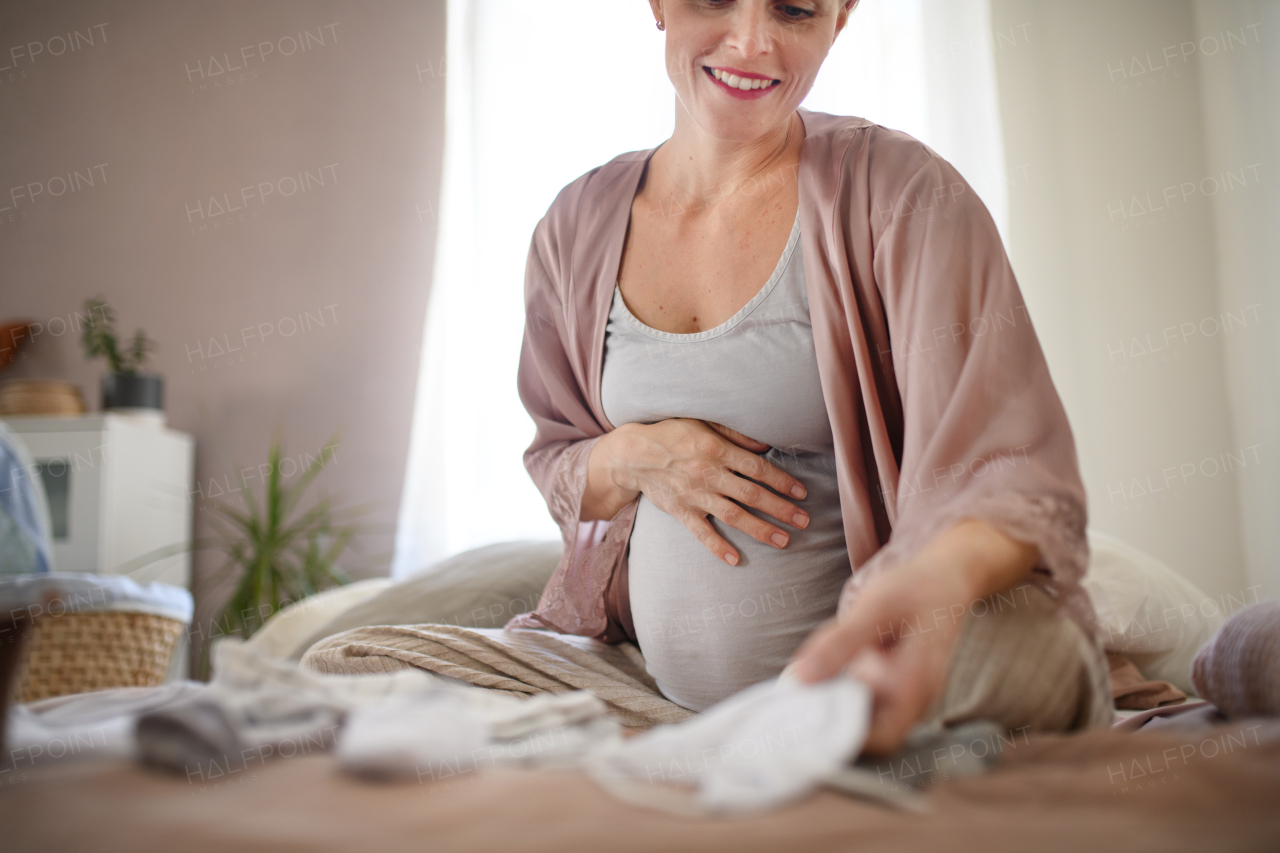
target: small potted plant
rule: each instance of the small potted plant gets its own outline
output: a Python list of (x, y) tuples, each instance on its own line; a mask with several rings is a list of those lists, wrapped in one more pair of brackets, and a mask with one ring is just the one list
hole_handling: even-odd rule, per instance
[(353, 520), (364, 511), (358, 507), (338, 508), (327, 498), (316, 499), (306, 511), (298, 507), (315, 477), (334, 459), (338, 442), (336, 435), (297, 475), (287, 479), (282, 475), (283, 445), (278, 439), (271, 442), (261, 498), (240, 474), (240, 494), (244, 502), (243, 508), (215, 502), (215, 514), (208, 519), (216, 538), (200, 544), (219, 548), (226, 558), (222, 569), (213, 579), (220, 582), (234, 578), (235, 588), (218, 621), (223, 632), (246, 639), (283, 607), (322, 590), (351, 582), (337, 562), (362, 527)]
[(108, 361), (109, 373), (102, 378), (102, 406), (104, 410), (151, 410), (163, 412), (163, 380), (159, 375), (139, 373), (139, 369), (157, 346), (141, 329), (137, 330), (128, 346), (122, 347), (115, 330), (115, 314), (108, 304), (100, 297), (84, 302), (89, 319), (80, 337), (88, 359), (103, 357)]
[[(215, 625), (220, 633), (248, 639), (276, 612), (317, 592), (351, 582), (337, 563), (355, 537), (368, 530), (354, 521), (368, 509), (364, 507), (336, 507), (326, 496), (313, 501), (306, 511), (298, 507), (315, 477), (334, 459), (339, 438), (335, 435), (314, 459), (309, 457), (305, 468), (287, 480), (282, 474), (283, 446), (277, 438), (271, 442), (261, 497), (255, 495), (247, 480), (240, 474), (240, 494), (244, 502), (243, 509), (215, 502), (215, 514), (208, 519), (216, 537), (199, 543), (196, 547), (216, 547), (226, 557), (222, 569), (207, 579), (217, 585), (233, 579), (235, 589)], [(203, 646), (199, 669), (207, 673), (210, 645)]]
[[(335, 434), (316, 456), (306, 454), (304, 462), (293, 462), (295, 470), (286, 475), (281, 469), (287, 460), (280, 438), (270, 443), (265, 476), (259, 467), (255, 468), (263, 483), (258, 495), (241, 470), (237, 475), (243, 507), (213, 501), (205, 519), (213, 535), (190, 542), (163, 547), (126, 564), (130, 573), (184, 551), (213, 549), (223, 553), (221, 568), (202, 575), (195, 595), (218, 597), (228, 584), (233, 587), (230, 597), (213, 623), (209, 641), (228, 635), (247, 639), (277, 612), (318, 592), (351, 582), (339, 564), (357, 536), (371, 532), (371, 528), (356, 521), (369, 507), (335, 505), (327, 496), (307, 501), (308, 509), (300, 507), (310, 486), (323, 469), (335, 459), (340, 437)], [(203, 642), (194, 662), (198, 678), (209, 677), (211, 642)]]

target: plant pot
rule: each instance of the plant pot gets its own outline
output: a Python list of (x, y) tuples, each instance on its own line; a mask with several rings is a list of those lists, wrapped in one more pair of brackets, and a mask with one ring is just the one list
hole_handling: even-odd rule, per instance
[(102, 377), (102, 397), (104, 410), (121, 409), (147, 409), (163, 411), (163, 378), (157, 375), (139, 374), (120, 374), (110, 373)]

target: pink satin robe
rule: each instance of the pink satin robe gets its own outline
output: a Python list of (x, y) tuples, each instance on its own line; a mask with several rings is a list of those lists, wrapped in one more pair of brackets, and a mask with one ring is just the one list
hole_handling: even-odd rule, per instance
[[(1094, 631), (1093, 611), (1080, 585), (1088, 560), (1085, 498), (1073, 437), (994, 222), (983, 203), (954, 168), (925, 145), (899, 132), (859, 119), (799, 110), (806, 130), (797, 174), (804, 269), (821, 384), (834, 435), (841, 509), (853, 574), (840, 597), (841, 612), (871, 574), (904, 562), (944, 529), (963, 517), (981, 518), (1018, 540), (1035, 544), (1042, 555), (1033, 576), (1086, 631)], [(593, 440), (613, 429), (600, 405), (604, 334), (634, 197), (652, 149), (624, 154), (578, 178), (561, 191), (534, 232), (525, 274), (526, 324), (518, 376), (519, 394), (537, 429), (524, 463), (562, 531), (566, 550), (535, 611), (515, 618), (506, 627), (543, 628), (615, 642), (635, 638), (627, 597), (626, 553), (638, 499), (607, 521), (578, 521)]]

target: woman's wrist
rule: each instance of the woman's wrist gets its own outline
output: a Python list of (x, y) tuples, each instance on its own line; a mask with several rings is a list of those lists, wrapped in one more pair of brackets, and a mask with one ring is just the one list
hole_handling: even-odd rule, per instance
[(627, 472), (625, 447), (636, 424), (625, 424), (597, 438), (589, 455), (587, 483), (582, 499), (579, 516), (580, 520), (610, 520), (639, 494), (638, 490), (628, 487), (631, 480)]
[(926, 567), (955, 574), (970, 600), (981, 599), (1010, 588), (1027, 579), (1039, 558), (1039, 551), (1036, 546), (1013, 539), (985, 521), (970, 518), (962, 520), (936, 537), (919, 554), (914, 562)]

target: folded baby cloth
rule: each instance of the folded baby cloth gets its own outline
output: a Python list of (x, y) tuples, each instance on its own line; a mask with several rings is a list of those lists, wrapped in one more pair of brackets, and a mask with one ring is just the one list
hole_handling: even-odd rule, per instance
[(485, 693), (477, 688), (440, 691), (423, 699), (385, 703), (355, 711), (345, 723), (336, 753), (343, 768), (359, 775), (396, 779), (439, 780), (489, 766), (518, 765), (529, 767), (576, 767), (586, 755), (603, 745), (621, 741), (621, 725), (605, 717), (606, 705), (587, 691), (530, 697), (527, 701), (501, 695), (502, 703), (472, 701)]
[[(582, 767), (610, 792), (632, 802), (684, 814), (749, 812), (785, 804), (826, 783), (857, 794), (907, 806), (914, 805), (914, 782), (886, 784), (883, 769), (853, 765), (868, 732), (871, 696), (865, 686), (846, 675), (808, 686), (786, 676), (756, 685), (683, 722), (659, 726), (625, 741), (605, 702), (585, 690), (520, 697), (463, 684), (416, 669), (359, 675), (323, 676), (265, 656), (236, 641), (224, 641), (214, 649), (214, 680), (198, 694), (141, 715), (137, 725), (137, 749), (144, 762), (184, 774), (190, 780), (216, 780), (272, 758), (334, 748), (342, 769), (364, 776), (432, 782), (493, 765)], [(949, 752), (952, 776), (965, 763)], [(938, 740), (915, 745), (936, 755)]]
[[(186, 775), (189, 781), (209, 781), (247, 769), (278, 756), (288, 757), (336, 747), (343, 769), (366, 775), (428, 778), (441, 766), (466, 769), (464, 758), (476, 764), (486, 761), (561, 762), (619, 734), (619, 726), (603, 720), (605, 705), (586, 691), (536, 697), (528, 701), (455, 683), (418, 670), (356, 676), (326, 676), (302, 671), (290, 663), (268, 657), (237, 640), (223, 640), (214, 649), (214, 677), (207, 688), (182, 701), (140, 715), (136, 728), (137, 751), (143, 763)], [(545, 748), (520, 750), (515, 742), (524, 737)]]
[(655, 728), (627, 740), (599, 748), (586, 758), (586, 769), (604, 788), (626, 800), (672, 812), (688, 814), (743, 812), (778, 806), (804, 795), (852, 761), (859, 753), (868, 731), (871, 703), (868, 689), (853, 678), (842, 676), (808, 686), (785, 676), (742, 691), (686, 721)]
[(135, 728), (139, 758), (148, 765), (186, 774), (189, 780), (219, 778), (278, 756), (326, 750), (335, 745), (338, 732), (347, 713), (360, 706), (398, 697), (426, 694), (432, 687), (432, 678), (424, 673), (406, 672), (355, 679), (326, 678), (302, 672), (287, 663), (264, 656), (239, 640), (229, 638), (219, 641), (212, 650), (213, 680), (202, 690), (190, 698), (141, 715)]
[(586, 771), (609, 792), (630, 802), (685, 816), (750, 812), (781, 806), (823, 786), (894, 807), (915, 811), (925, 810), (924, 789), (938, 783), (984, 772), (999, 761), (1004, 751), (1029, 742), (1026, 730), (1007, 732), (991, 721), (975, 721), (951, 727), (918, 725), (895, 756), (882, 758), (858, 757), (870, 727), (871, 691), (847, 674), (815, 685), (802, 685), (785, 673), (779, 678), (750, 687), (687, 721), (655, 728), (624, 742), (600, 746), (586, 757)]
[(919, 807), (923, 785), (985, 769), (1000, 752), (977, 742), (998, 740), (980, 724), (915, 735), (901, 754), (883, 762), (855, 761), (867, 736), (871, 706), (869, 689), (847, 675), (809, 686), (784, 676), (750, 688), (683, 722), (660, 725), (626, 740), (609, 704), (585, 689), (518, 697), (465, 684), (416, 669), (358, 675), (321, 675), (266, 656), (238, 640), (227, 639), (213, 649), (214, 678), (208, 685), (184, 682), (159, 688), (49, 700), (16, 710), (28, 740), (35, 742), (94, 727), (98, 754), (134, 754), (147, 764), (178, 773), (193, 783), (218, 782), (271, 759), (333, 749), (342, 769), (361, 776), (433, 782), (492, 765), (583, 768), (607, 790), (628, 801), (680, 814), (733, 814), (785, 805), (823, 784), (909, 809)]
[(198, 682), (182, 680), (147, 688), (118, 688), (79, 694), (64, 695), (13, 706), (9, 709), (5, 748), (0, 759), (0, 770), (21, 770), (50, 764), (91, 760), (134, 759), (136, 755), (134, 728), (137, 718), (142, 714), (185, 701), (203, 693), (208, 687)]

